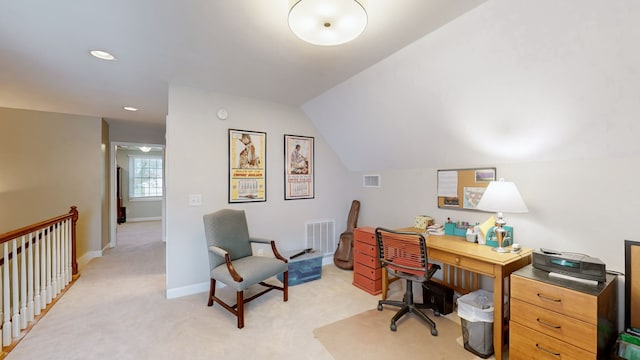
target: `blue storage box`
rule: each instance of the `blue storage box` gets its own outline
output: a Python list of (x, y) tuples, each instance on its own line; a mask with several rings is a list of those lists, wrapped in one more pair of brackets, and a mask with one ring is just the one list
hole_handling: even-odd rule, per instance
[(455, 236), (466, 237), (467, 227), (458, 227), (456, 223), (445, 223), (445, 235), (450, 235)]
[[(303, 249), (283, 252), (280, 254), (288, 260), (288, 285), (292, 286), (307, 282), (321, 278), (322, 262), (323, 255), (317, 250), (297, 257), (291, 260), (290, 257), (303, 251)], [(281, 281), (283, 281), (283, 275), (278, 273), (277, 278)]]
[[(495, 226), (490, 228), (485, 237), (486, 245), (493, 247), (498, 247), (498, 242), (495, 236), (494, 230)], [(501, 246), (504, 247), (511, 246), (513, 243), (513, 227), (504, 225), (503, 227), (506, 232), (504, 240), (504, 244)]]

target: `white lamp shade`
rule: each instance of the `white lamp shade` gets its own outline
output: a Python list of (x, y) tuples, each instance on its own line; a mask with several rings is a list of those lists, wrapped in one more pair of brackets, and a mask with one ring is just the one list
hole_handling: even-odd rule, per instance
[(516, 186), (513, 182), (508, 182), (501, 179), (498, 181), (493, 181), (489, 184), (477, 206), (476, 209), (495, 212), (514, 213), (525, 213), (529, 211), (521, 196)]
[(355, 0), (299, 0), (294, 2), (290, 10), (288, 18), (289, 26), (294, 34), (303, 40), (312, 44), (325, 46), (338, 45), (348, 42), (358, 37), (364, 30), (367, 24), (367, 14), (361, 3)]

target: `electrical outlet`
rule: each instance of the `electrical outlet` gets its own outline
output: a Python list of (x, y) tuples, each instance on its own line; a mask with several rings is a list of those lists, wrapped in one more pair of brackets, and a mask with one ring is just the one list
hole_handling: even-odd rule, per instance
[(189, 195), (189, 205), (192, 206), (201, 206), (202, 204), (202, 195), (200, 194), (193, 194)]

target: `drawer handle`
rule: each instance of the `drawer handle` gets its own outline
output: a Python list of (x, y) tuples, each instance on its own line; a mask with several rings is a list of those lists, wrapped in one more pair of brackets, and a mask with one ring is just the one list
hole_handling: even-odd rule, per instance
[(558, 353), (557, 353), (543, 347), (536, 343), (536, 347), (540, 350), (548, 353), (557, 357), (558, 357), (562, 354)]
[(539, 293), (537, 293), (537, 296), (542, 299), (545, 300), (556, 302), (561, 302), (562, 300), (557, 298), (551, 297), (550, 296)]
[(537, 322), (543, 325), (557, 329), (559, 329), (562, 327), (559, 325), (557, 325), (546, 321), (539, 318), (537, 318)]
[(456, 257), (455, 260), (456, 263), (459, 263), (460, 262), (460, 258)]

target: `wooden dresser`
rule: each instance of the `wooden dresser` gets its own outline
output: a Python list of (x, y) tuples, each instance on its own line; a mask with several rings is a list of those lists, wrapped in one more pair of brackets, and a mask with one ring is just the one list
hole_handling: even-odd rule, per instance
[(354, 230), (354, 252), (353, 285), (373, 295), (379, 295), (382, 291), (382, 272), (379, 263), (377, 252), (377, 246), (375, 236), (375, 229), (372, 227), (359, 227)]
[(509, 358), (513, 360), (524, 359), (608, 359), (609, 348), (615, 340), (617, 333), (617, 280), (615, 275), (607, 275), (607, 282), (596, 285), (590, 285), (572, 280), (549, 277), (548, 273), (529, 265), (511, 274), (510, 324)]

